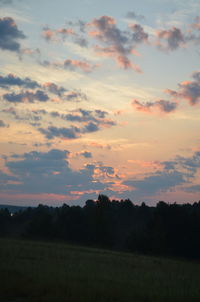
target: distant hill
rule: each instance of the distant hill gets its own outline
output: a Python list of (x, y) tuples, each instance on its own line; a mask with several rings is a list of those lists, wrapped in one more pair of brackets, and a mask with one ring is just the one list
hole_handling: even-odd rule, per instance
[(9, 211), (9, 212), (13, 213), (18, 212), (18, 211), (27, 209), (29, 207), (23, 206), (8, 205), (0, 204), (0, 209), (6, 209), (6, 207)]

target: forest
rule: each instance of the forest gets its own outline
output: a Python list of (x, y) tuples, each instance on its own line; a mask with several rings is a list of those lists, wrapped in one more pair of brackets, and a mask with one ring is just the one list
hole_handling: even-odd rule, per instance
[(6, 208), (0, 210), (0, 236), (4, 238), (29, 239), (34, 240), (66, 242), (72, 244), (102, 248), (121, 251), (126, 251), (151, 255), (157, 255), (198, 259), (200, 258), (200, 242), (199, 238), (200, 230), (200, 201), (192, 204), (169, 204), (162, 201), (158, 202), (156, 206), (149, 206), (144, 203), (140, 205), (135, 205), (129, 200), (110, 200), (106, 195), (99, 195), (97, 200), (87, 200), (83, 207), (63, 204), (61, 207), (53, 207), (39, 204), (36, 208), (29, 207), (12, 213)]

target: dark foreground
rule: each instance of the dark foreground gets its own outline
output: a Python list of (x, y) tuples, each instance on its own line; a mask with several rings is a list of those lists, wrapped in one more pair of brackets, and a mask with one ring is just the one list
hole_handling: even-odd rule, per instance
[(133, 301), (136, 302), (180, 302), (200, 302), (200, 263), (181, 260), (173, 260), (161, 258), (141, 256), (125, 253), (79, 247), (62, 244), (0, 239), (0, 301), (7, 302), (33, 302), (53, 302), (70, 302), (74, 301), (81, 302), (119, 302)]

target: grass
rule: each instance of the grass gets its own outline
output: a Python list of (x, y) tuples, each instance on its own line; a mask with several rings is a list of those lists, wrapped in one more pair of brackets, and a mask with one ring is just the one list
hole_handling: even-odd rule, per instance
[(193, 302), (200, 302), (200, 263), (187, 261), (143, 256), (75, 246), (63, 244), (14, 240), (0, 239), (0, 301), (5, 302), (97, 302)]

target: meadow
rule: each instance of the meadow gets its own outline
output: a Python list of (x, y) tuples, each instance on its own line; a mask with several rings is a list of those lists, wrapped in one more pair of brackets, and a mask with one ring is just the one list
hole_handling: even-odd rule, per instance
[(69, 245), (60, 243), (5, 239), (0, 239), (0, 301), (7, 302), (76, 302), (127, 302), (131, 301), (138, 302), (200, 302), (200, 263), (196, 261), (190, 261), (140, 255), (128, 253), (115, 252), (108, 250)]

